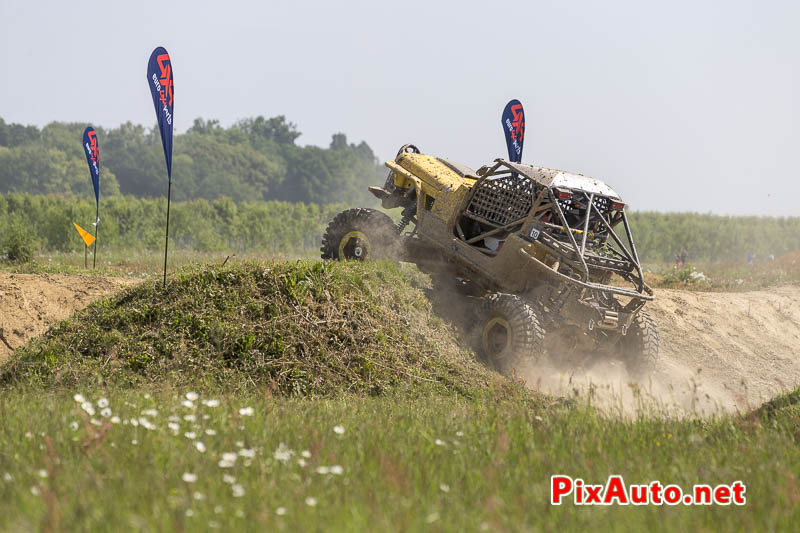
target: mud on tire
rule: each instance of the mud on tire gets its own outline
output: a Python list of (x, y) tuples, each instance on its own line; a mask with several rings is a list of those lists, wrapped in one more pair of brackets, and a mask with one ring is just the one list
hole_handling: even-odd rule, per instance
[(393, 222), (387, 215), (373, 209), (361, 208), (347, 210), (339, 214), (329, 223), (322, 238), (321, 255), (322, 259), (343, 260), (372, 260), (390, 257), (399, 237)]
[(659, 356), (659, 334), (657, 325), (654, 319), (645, 311), (640, 311), (633, 320), (626, 334), (620, 341), (620, 346), (622, 350), (622, 355), (628, 371), (634, 377), (643, 377), (652, 371)]
[(480, 341), (481, 353), (488, 363), (503, 375), (511, 375), (524, 361), (534, 361), (543, 355), (544, 332), (537, 309), (516, 295), (497, 293), (484, 299), (482, 316)]

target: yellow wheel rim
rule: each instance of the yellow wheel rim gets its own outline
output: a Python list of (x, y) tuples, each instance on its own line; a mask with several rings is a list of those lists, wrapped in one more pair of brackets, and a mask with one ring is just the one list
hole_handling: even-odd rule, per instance
[[(365, 260), (369, 258), (370, 252), (370, 244), (366, 235), (362, 231), (353, 230), (344, 235), (340, 241), (338, 251), (338, 258), (345, 259)], [(346, 258), (346, 251), (348, 253)]]
[(510, 325), (507, 320), (501, 317), (493, 317), (485, 325), (483, 329), (482, 342), (483, 348), (486, 354), (492, 357), (502, 356), (507, 351), (511, 344), (512, 338)]

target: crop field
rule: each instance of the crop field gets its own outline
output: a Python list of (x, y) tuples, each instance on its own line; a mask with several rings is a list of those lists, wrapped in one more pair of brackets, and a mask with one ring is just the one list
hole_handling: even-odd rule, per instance
[[(800, 291), (782, 282), (758, 291), (720, 292), (716, 287), (662, 288), (656, 309), (670, 347), (651, 381), (638, 383), (598, 373), (557, 375), (541, 370), (517, 379), (503, 378), (478, 362), (460, 319), (450, 316), (425, 277), (410, 265), (347, 263), (246, 258), (183, 254), (165, 289), (160, 286), (157, 255), (143, 253), (82, 276), (80, 258), (66, 253), (2, 273), (21, 288), (35, 281), (43, 292), (70, 284), (92, 291), (84, 309), (47, 318), (53, 326), (41, 337), (23, 341), (0, 368), (0, 530), (107, 530), (110, 524), (129, 530), (312, 530), (331, 523), (338, 530), (526, 531), (595, 528), (606, 530), (787, 530), (797, 519), (800, 410), (795, 406), (800, 393), (779, 385), (800, 375), (792, 354), (796, 344)], [(605, 507), (551, 506), (549, 479), (555, 473), (603, 484), (610, 474), (622, 474), (628, 483), (721, 484), (741, 480), (747, 484), (746, 506), (687, 506)], [(731, 346), (753, 345), (754, 340), (721, 333), (719, 325), (733, 316), (776, 332), (768, 346), (778, 366), (763, 369), (757, 344), (732, 356)], [(714, 322), (715, 337), (697, 330), (687, 344), (680, 341), (701, 315)], [(720, 375), (719, 381), (704, 378), (702, 368)], [(747, 390), (728, 388), (739, 378)]]

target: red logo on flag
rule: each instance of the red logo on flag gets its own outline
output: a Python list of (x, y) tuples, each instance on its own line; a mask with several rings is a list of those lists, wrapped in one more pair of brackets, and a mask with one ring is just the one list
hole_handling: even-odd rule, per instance
[(99, 152), (98, 145), (96, 137), (96, 132), (92, 130), (92, 131), (88, 132), (88, 136), (90, 143), (89, 150), (90, 148), (90, 155), (92, 162), (96, 163), (99, 162)]
[(512, 124), (513, 128), (511, 132), (512, 140), (520, 142), (524, 140), (524, 118), (523, 107), (521, 104), (517, 104), (511, 107), (513, 118)]
[(163, 105), (167, 105), (171, 107), (173, 104), (173, 84), (170, 59), (168, 54), (162, 54), (157, 57), (157, 62), (161, 72), (160, 83), (161, 83), (160, 98)]

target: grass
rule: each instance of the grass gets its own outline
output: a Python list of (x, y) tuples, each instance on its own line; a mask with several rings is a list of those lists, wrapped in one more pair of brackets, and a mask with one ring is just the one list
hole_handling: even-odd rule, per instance
[(651, 286), (658, 288), (676, 288), (684, 290), (711, 291), (750, 291), (785, 285), (800, 285), (800, 251), (796, 251), (770, 261), (762, 259), (753, 264), (725, 262), (713, 262), (690, 265), (678, 270), (672, 265), (650, 266), (646, 279)]
[[(322, 400), (288, 399), (257, 394), (202, 396), (187, 407), (177, 389), (151, 393), (133, 390), (99, 390), (87, 395), (97, 413), (89, 416), (68, 393), (14, 390), (0, 397), (0, 530), (60, 530), (103, 531), (110, 527), (155, 531), (252, 530), (429, 531), (728, 530), (776, 531), (793, 529), (800, 512), (796, 473), (800, 470), (798, 413), (779, 411), (769, 418), (756, 416), (699, 421), (651, 418), (621, 420), (600, 418), (589, 406), (526, 405), (517, 401), (486, 398), (470, 400), (458, 395), (357, 397), (347, 396)], [(582, 507), (549, 505), (549, 477), (556, 472), (598, 483), (617, 472), (629, 483), (659, 480), (686, 488), (695, 483), (730, 483), (741, 478), (747, 486), (746, 507)], [(108, 397), (111, 413), (99, 414), (98, 396)], [(224, 452), (238, 454), (231, 467), (220, 467)], [(202, 404), (210, 398), (222, 400), (216, 408)]]
[[(30, 262), (22, 263), (0, 261), (0, 269), (14, 273), (37, 274), (75, 274), (105, 276), (138, 277), (144, 279), (160, 279), (163, 272), (164, 260), (163, 250), (155, 251), (140, 249), (101, 249), (97, 259), (97, 268), (92, 268), (92, 256), (90, 251), (88, 257), (88, 269), (84, 265), (84, 253), (55, 252), (38, 254)], [(173, 272), (188, 266), (202, 264), (221, 264), (227, 260), (231, 262), (240, 262), (244, 260), (288, 260), (289, 258), (274, 254), (248, 253), (235, 255), (223, 253), (198, 252), (185, 249), (170, 249), (168, 260), (168, 272)], [(317, 257), (309, 255), (309, 259)]]
[[(110, 528), (153, 531), (264, 530), (410, 531), (745, 530), (770, 531), (792, 530), (800, 514), (797, 473), (800, 469), (800, 388), (744, 416), (728, 415), (705, 420), (674, 419), (649, 411), (632, 418), (609, 418), (581, 400), (557, 401), (531, 392), (484, 369), (446, 323), (434, 314), (415, 270), (389, 263), (238, 262), (188, 267), (172, 273), (166, 290), (152, 279), (97, 302), (17, 352), (0, 370), (0, 531), (104, 531)], [(585, 507), (549, 505), (549, 477), (555, 473), (581, 477), (588, 483), (602, 483), (612, 474), (622, 474), (627, 483), (719, 484), (742, 480), (748, 487), (745, 507)], [(74, 394), (82, 394), (91, 405), (75, 402)]]

